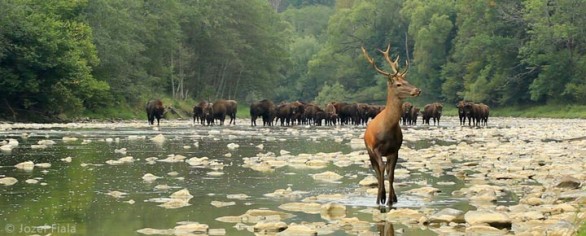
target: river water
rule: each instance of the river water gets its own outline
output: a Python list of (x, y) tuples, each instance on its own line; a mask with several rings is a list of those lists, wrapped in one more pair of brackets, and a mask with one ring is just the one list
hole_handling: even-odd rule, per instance
[[(2, 235), (42, 234), (65, 235), (141, 235), (141, 229), (172, 229), (182, 222), (196, 222), (209, 226), (208, 234), (253, 235), (250, 231), (236, 225), (253, 226), (255, 223), (239, 224), (217, 220), (225, 216), (239, 216), (251, 209), (265, 209), (289, 213), (294, 216), (281, 220), (286, 223), (317, 222), (331, 223), (335, 221), (314, 213), (282, 210), (279, 206), (314, 196), (336, 194), (345, 196), (339, 199), (316, 201), (321, 204), (329, 202), (346, 206), (345, 218), (355, 218), (369, 223), (370, 227), (360, 233), (342, 228), (335, 228), (331, 235), (367, 234), (378, 235), (380, 226), (371, 212), (379, 210), (375, 204), (376, 196), (360, 190), (359, 181), (373, 174), (366, 161), (357, 161), (344, 165), (336, 165), (336, 158), (347, 155), (366, 156), (359, 140), (365, 127), (344, 126), (340, 127), (251, 127), (241, 120), (239, 125), (203, 127), (186, 121), (164, 121), (159, 128), (149, 126), (142, 122), (30, 125), (6, 125), (0, 133), (0, 140), (16, 139), (20, 143), (10, 151), (0, 151), (0, 177), (15, 177), (19, 182), (9, 186), (0, 186), (0, 224)], [(466, 182), (448, 170), (438, 173), (414, 169), (406, 176), (395, 181), (399, 200), (394, 208), (432, 209), (454, 208), (465, 211), (473, 209), (466, 198), (453, 196), (452, 192), (465, 186)], [(458, 126), (456, 118), (450, 117), (439, 127), (427, 126), (403, 127), (405, 139), (403, 147), (410, 156), (419, 150), (459, 144), (463, 140), (453, 137), (462, 132), (474, 133), (487, 129), (507, 129), (516, 123), (503, 123), (479, 129)], [(318, 159), (326, 155), (335, 157), (321, 168), (302, 168), (290, 165), (274, 166), (261, 170), (251, 168), (245, 161), (264, 155)], [(424, 225), (408, 225), (393, 223), (392, 231), (401, 235), (437, 235)], [(168, 208), (162, 206), (171, 194), (185, 188), (192, 196), (182, 207)], [(431, 199), (404, 192), (422, 185), (428, 185), (440, 189)], [(328, 171), (342, 175), (340, 179), (333, 181), (321, 181), (312, 176)], [(266, 194), (288, 188), (299, 193), (293, 197), (273, 197)], [(194, 158), (206, 157), (216, 166), (190, 165), (185, 161)], [(498, 198), (499, 205), (508, 205), (517, 203), (513, 193)], [(38, 165), (32, 168), (15, 168), (17, 164), (29, 161), (50, 164), (49, 166)], [(160, 177), (150, 182), (143, 179), (146, 173)], [(398, 169), (409, 156), (401, 156)], [(47, 140), (53, 140), (54, 144), (39, 146)], [(122, 157), (132, 161), (116, 163)], [(228, 205), (215, 207), (212, 203)]]

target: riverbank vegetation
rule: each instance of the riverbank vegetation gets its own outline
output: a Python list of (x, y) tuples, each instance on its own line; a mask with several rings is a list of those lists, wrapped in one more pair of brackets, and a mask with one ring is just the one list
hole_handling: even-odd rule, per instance
[(391, 53), (403, 65), (407, 59), (410, 63), (409, 81), (422, 89), (422, 96), (414, 102), (420, 105), (437, 101), (448, 104), (466, 100), (488, 104), (495, 115), (508, 116), (584, 118), (586, 102), (586, 33), (582, 28), (586, 21), (586, 1), (497, 0), (486, 1), (372, 0), (261, 0), (241, 1), (219, 0), (170, 0), (166, 1), (112, 0), (72, 1), (8, 0), (0, 2), (0, 119), (22, 121), (68, 120), (82, 117), (127, 119), (139, 116), (149, 98), (164, 98), (164, 102), (187, 109), (200, 100), (235, 99), (244, 107), (254, 101), (267, 98), (277, 102), (298, 100), (322, 103), (330, 99), (379, 104), (385, 101), (385, 81), (371, 70), (361, 54), (360, 46), (364, 45), (382, 66), (384, 59), (374, 51), (391, 43)]

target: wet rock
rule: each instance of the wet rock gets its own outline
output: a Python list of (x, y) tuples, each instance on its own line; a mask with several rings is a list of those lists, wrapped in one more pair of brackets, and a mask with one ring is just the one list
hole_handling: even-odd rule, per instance
[(504, 235), (508, 234), (508, 230), (502, 230), (494, 227), (483, 225), (473, 225), (469, 227), (467, 227), (465, 231), (467, 235)]
[(398, 222), (410, 224), (415, 224), (419, 223), (419, 220), (424, 214), (416, 210), (406, 208), (403, 208), (399, 209), (394, 209), (390, 210), (388, 213), (374, 213), (373, 218), (391, 222)]
[(106, 161), (107, 164), (112, 165), (119, 165), (123, 164), (132, 163), (134, 162), (134, 158), (131, 156), (125, 156), (127, 157), (123, 157), (116, 160), (110, 160)]
[(35, 184), (39, 183), (39, 180), (35, 179), (27, 179), (25, 182), (29, 184)]
[(72, 157), (65, 157), (67, 158), (62, 158), (61, 161), (68, 163), (72, 162)]
[(212, 205), (219, 208), (222, 207), (224, 207), (236, 205), (236, 203), (232, 201), (233, 202), (226, 202), (216, 201), (212, 201), (211, 204)]
[(288, 225), (284, 222), (281, 221), (269, 222), (262, 221), (257, 223), (252, 227), (254, 233), (267, 234), (272, 234), (283, 231), (288, 228)]
[(151, 138), (150, 139), (150, 140), (156, 143), (161, 143), (165, 142), (165, 138), (164, 135), (160, 134), (159, 134)]
[(303, 194), (307, 194), (309, 192), (299, 191), (294, 191), (289, 187), (286, 189), (278, 189), (271, 193), (264, 194), (264, 196), (268, 197), (277, 198), (284, 198), (291, 199), (298, 198), (302, 197)]
[(5, 186), (10, 186), (15, 184), (19, 181), (15, 178), (11, 177), (3, 177), (5, 178), (0, 178), (0, 184), (4, 185)]
[(239, 148), (239, 145), (235, 143), (230, 143), (227, 145), (228, 149), (233, 150)]
[(511, 219), (505, 214), (500, 212), (488, 211), (470, 211), (464, 214), (464, 218), (466, 222), (471, 225), (487, 224), (493, 227), (501, 229), (506, 228), (510, 229), (512, 224)]
[(334, 220), (344, 218), (346, 215), (346, 206), (341, 204), (333, 203), (327, 203), (320, 206), (320, 214), (323, 219), (330, 220)]
[(362, 186), (370, 187), (374, 187), (378, 186), (378, 179), (377, 181), (376, 177), (370, 175), (366, 177), (359, 182), (359, 185)]
[(173, 154), (169, 155), (168, 154), (167, 158), (159, 160), (157, 160), (158, 162), (173, 163), (183, 162), (186, 158), (186, 157), (182, 155), (178, 155)]
[(445, 208), (437, 212), (429, 217), (428, 222), (431, 223), (448, 223), (452, 222), (459, 223), (463, 223), (465, 222), (464, 217), (464, 212), (460, 210), (449, 208)]
[(214, 236), (219, 235), (226, 235), (226, 230), (224, 229), (209, 229), (208, 231), (208, 235)]
[(172, 235), (174, 234), (174, 230), (172, 229), (158, 229), (148, 228), (145, 228), (137, 230), (137, 234), (138, 233), (146, 235)]
[(554, 224), (547, 227), (546, 230), (546, 235), (556, 236), (560, 236), (571, 235), (575, 234), (577, 230), (577, 227), (568, 221), (562, 220)]
[(122, 198), (126, 196), (128, 194), (123, 192), (117, 191), (110, 191), (105, 195), (113, 196), (111, 197), (118, 198)]
[(153, 182), (157, 179), (162, 178), (149, 173), (148, 173), (146, 174), (141, 178), (146, 182)]
[(573, 189), (577, 189), (580, 188), (581, 184), (581, 181), (578, 179), (571, 176), (563, 176), (561, 180), (560, 179), (556, 185), (556, 187), (561, 188)]
[(50, 168), (51, 166), (51, 164), (49, 163), (39, 163), (34, 165), (36, 166), (34, 167), (45, 168)]
[(205, 224), (201, 224), (196, 222), (186, 222), (174, 227), (174, 234), (177, 235), (183, 235), (192, 234), (190, 233), (198, 234), (207, 233), (209, 226)]
[(173, 193), (170, 197), (173, 199), (189, 200), (190, 199), (193, 197), (187, 189), (183, 189)]
[(35, 165), (32, 161), (28, 161), (20, 163), (14, 166), (18, 169), (19, 169), (27, 171), (32, 171)]
[(289, 202), (291, 203), (286, 203), (279, 206), (279, 208), (287, 211), (291, 211), (302, 212), (310, 214), (317, 214), (321, 212), (322, 208), (321, 204), (317, 203), (295, 202)]
[(419, 196), (426, 197), (430, 197), (435, 195), (435, 194), (440, 192), (440, 190), (436, 188), (427, 186), (423, 187), (409, 190), (406, 192), (408, 193)]
[(326, 172), (315, 174), (311, 176), (316, 180), (321, 181), (331, 182), (342, 179), (344, 177), (332, 171), (326, 171)]
[(62, 138), (63, 142), (74, 142), (78, 140), (78, 138), (74, 137), (68, 137), (66, 136)]
[(169, 199), (171, 200), (164, 202), (163, 204), (157, 205), (159, 206), (168, 209), (175, 209), (184, 207), (190, 205), (189, 202), (182, 199)]
[(317, 231), (305, 225), (304, 225), (293, 224), (289, 225), (287, 229), (277, 234), (280, 236), (312, 236), (317, 235)]
[(227, 197), (229, 199), (245, 200), (249, 198), (251, 196), (249, 196), (245, 194), (227, 194), (226, 198)]

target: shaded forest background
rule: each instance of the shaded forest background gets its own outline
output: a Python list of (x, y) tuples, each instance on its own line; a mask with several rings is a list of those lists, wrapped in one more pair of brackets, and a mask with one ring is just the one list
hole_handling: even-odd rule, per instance
[(383, 103), (385, 99), (385, 80), (374, 72), (361, 55), (360, 46), (364, 45), (382, 66), (384, 61), (375, 50), (391, 43), (392, 54), (410, 62), (409, 81), (424, 90), (418, 104), (435, 101), (454, 104), (461, 99), (486, 103), (492, 107), (533, 106), (552, 104), (586, 105), (586, 0), (357, 0), (124, 0), (5, 0), (0, 2), (0, 117), (12, 120), (35, 116), (68, 118), (116, 113), (128, 109), (142, 108), (148, 99), (161, 97), (190, 102), (222, 98), (235, 99), (244, 104), (266, 98), (276, 102), (300, 100), (322, 104), (331, 101)]

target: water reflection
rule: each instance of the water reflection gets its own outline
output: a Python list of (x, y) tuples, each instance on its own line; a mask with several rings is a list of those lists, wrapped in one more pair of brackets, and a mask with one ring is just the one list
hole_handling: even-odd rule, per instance
[(378, 222), (376, 225), (380, 236), (393, 236), (395, 235), (395, 231), (392, 223), (390, 222), (384, 221), (382, 222)]

